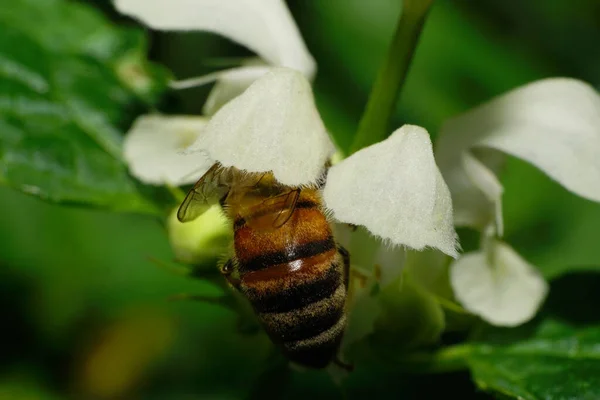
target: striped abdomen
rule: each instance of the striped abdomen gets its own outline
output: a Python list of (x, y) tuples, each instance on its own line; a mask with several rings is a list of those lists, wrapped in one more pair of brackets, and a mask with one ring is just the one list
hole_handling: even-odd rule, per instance
[(251, 302), (265, 329), (275, 343), (280, 345), (285, 355), (292, 361), (314, 368), (324, 368), (335, 356), (344, 331), (346, 287), (344, 283), (344, 261), (337, 249), (329, 224), (320, 210), (317, 203), (305, 200), (301, 197), (289, 221), (275, 231), (259, 231), (251, 228), (242, 222), (236, 224), (234, 241), (241, 281), (240, 288)]

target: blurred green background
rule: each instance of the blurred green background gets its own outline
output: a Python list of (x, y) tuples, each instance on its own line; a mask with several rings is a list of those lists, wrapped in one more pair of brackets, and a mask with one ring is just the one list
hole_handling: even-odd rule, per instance
[[(460, 398), (489, 398), (473, 388), (466, 373), (440, 376), (409, 377), (393, 371), (374, 368), (359, 369), (341, 393), (325, 373), (276, 373), (268, 369), (271, 362), (280, 367), (281, 359), (272, 359), (270, 346), (262, 335), (246, 336), (237, 333), (235, 314), (221, 307), (191, 301), (169, 302), (166, 298), (177, 293), (218, 294), (219, 288), (181, 276), (151, 262), (150, 258), (168, 261), (173, 258), (161, 222), (144, 217), (50, 205), (6, 188), (0, 188), (0, 303), (3, 337), (0, 347), (0, 398), (39, 399), (162, 399), (290, 398), (361, 398), (366, 395), (411, 398), (433, 398), (437, 387)], [(396, 114), (396, 127), (406, 122), (425, 126), (434, 137), (443, 120), (503, 92), (536, 79), (553, 76), (577, 77), (600, 88), (600, 2), (596, 0), (530, 0), (526, 2), (498, 0), (438, 0), (431, 11)], [(316, 99), (327, 125), (342, 148), (349, 146), (376, 72), (385, 52), (402, 4), (395, 0), (288, 1), (319, 70), (315, 85)], [(506, 240), (549, 278), (566, 265), (597, 267), (600, 260), (599, 232), (600, 206), (572, 195), (531, 166), (511, 158), (503, 174)], [(224, 39), (208, 34), (151, 34), (151, 58), (168, 66), (179, 79), (216, 70), (222, 58), (244, 56), (250, 53)], [(169, 95), (163, 103), (163, 111), (199, 114), (208, 88), (200, 88)], [(119, 23), (135, 24), (116, 15), (108, 2), (98, 1), (93, 4)], [(466, 249), (474, 235), (461, 231)]]

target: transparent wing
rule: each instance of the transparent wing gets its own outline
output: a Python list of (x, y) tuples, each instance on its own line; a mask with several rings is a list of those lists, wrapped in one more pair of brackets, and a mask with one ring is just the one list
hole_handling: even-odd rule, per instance
[(292, 216), (296, 207), (300, 193), (300, 188), (295, 188), (291, 189), (287, 188), (284, 192), (280, 192), (269, 197), (257, 203), (250, 207), (244, 207), (240, 209), (240, 214), (245, 220), (247, 225), (258, 230), (273, 230), (282, 227)]
[(207, 209), (207, 205), (220, 200), (223, 196), (227, 194), (229, 187), (227, 178), (224, 173), (228, 170), (217, 163), (212, 166), (197, 182), (191, 190), (187, 194), (184, 200), (178, 209), (177, 216), (178, 220), (182, 222), (188, 222), (193, 220), (203, 213)]

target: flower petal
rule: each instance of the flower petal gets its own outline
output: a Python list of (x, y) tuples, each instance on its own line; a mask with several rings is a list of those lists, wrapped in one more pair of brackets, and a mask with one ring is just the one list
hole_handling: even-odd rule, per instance
[(275, 178), (281, 183), (292, 186), (315, 183), (320, 177), (326, 161), (334, 151), (334, 147), (326, 131), (315, 105), (310, 85), (304, 76), (297, 71), (285, 68), (274, 68), (252, 84), (245, 92), (222, 107), (209, 122), (203, 134), (187, 151), (191, 153), (198, 152), (206, 152), (208, 156), (226, 166), (233, 166), (251, 172), (260, 172), (273, 171)]
[[(494, 325), (501, 326), (516, 326), (528, 321), (533, 317), (545, 298), (549, 287), (546, 282), (536, 269), (519, 256), (513, 249), (506, 244), (499, 241), (493, 241), (490, 255), (480, 251), (465, 254), (452, 264), (450, 272), (451, 283), (457, 298), (466, 309)], [(488, 256), (492, 257), (488, 263)]]
[[(493, 212), (496, 231), (500, 237), (503, 233), (503, 225), (502, 204), (501, 199), (503, 191), (503, 187), (494, 173), (485, 165), (469, 152), (464, 152), (462, 159), (462, 166), (465, 173), (470, 182), (477, 187), (486, 198), (493, 206), (487, 207), (480, 212), (484, 213)], [(473, 204), (469, 207), (474, 212), (476, 207), (481, 205), (481, 203), (477, 203), (472, 200), (467, 200)], [(489, 215), (485, 220), (489, 221), (492, 219)], [(468, 189), (463, 195), (470, 194)], [(463, 207), (460, 211), (464, 211)]]
[(271, 68), (266, 65), (254, 65), (239, 68), (222, 73), (217, 82), (212, 89), (203, 107), (203, 114), (208, 115), (214, 115), (221, 107), (232, 99), (240, 95), (257, 79), (264, 75)]
[(128, 164), (131, 174), (144, 183), (160, 185), (164, 184), (179, 185), (193, 183), (213, 164), (201, 155), (182, 155), (182, 150), (195, 141), (208, 122), (205, 118), (184, 116), (143, 115), (136, 120), (124, 140), (124, 157)]
[(330, 168), (324, 190), (324, 201), (338, 221), (365, 226), (370, 232), (387, 240), (396, 245), (405, 245), (417, 249), (422, 249), (428, 246), (436, 248), (453, 257), (457, 256), (457, 238), (453, 227), (452, 204), (449, 191), (436, 165), (431, 148), (431, 142), (427, 131), (418, 126), (406, 125), (396, 131), (386, 140), (363, 149), (336, 165)]
[[(488, 176), (488, 172), (491, 173), (483, 163), (477, 163), (475, 158), (466, 150), (462, 153), (454, 155), (449, 155), (442, 151), (436, 151), (436, 160), (443, 174), (444, 179), (450, 189), (454, 211), (454, 222), (456, 226), (469, 226), (481, 229), (489, 224), (492, 219), (492, 211), (495, 207), (490, 202), (490, 196), (486, 196), (482, 189), (477, 185), (478, 177)], [(472, 162), (464, 161), (468, 156)], [(470, 168), (469, 172), (466, 168)], [(474, 182), (472, 178), (476, 179)]]
[(297, 69), (311, 79), (315, 71), (315, 62), (305, 46), (299, 31), (288, 9), (283, 0), (262, 0), (258, 1), (240, 0), (115, 0), (115, 5), (118, 11), (141, 21), (153, 29), (164, 30), (195, 30), (212, 32), (226, 37), (245, 46), (259, 55), (273, 65), (285, 66)]
[(216, 82), (211, 91), (203, 107), (203, 114), (209, 116), (213, 115), (216, 111), (230, 100), (244, 92), (250, 85), (250, 84), (270, 70), (272, 67), (259, 58), (251, 58), (244, 61), (240, 67), (233, 68), (214, 72), (201, 76), (182, 80), (173, 81), (169, 83), (170, 87), (176, 90), (181, 90)]
[(374, 279), (381, 287), (385, 287), (401, 275), (404, 267), (406, 256), (406, 252), (403, 247), (395, 246), (391, 246), (368, 232), (366, 228), (360, 227), (351, 228), (348, 224), (338, 223), (333, 224), (336, 242), (350, 252), (352, 268), (359, 271), (363, 274), (373, 275)]
[(555, 78), (538, 81), (514, 90), (447, 122), (442, 128), (436, 151), (436, 158), (453, 194), (458, 224), (466, 221), (469, 226), (479, 218), (471, 210), (480, 211), (481, 207), (473, 204), (485, 201), (485, 197), (475, 193), (470, 202), (462, 202), (459, 197), (467, 198), (479, 189), (486, 193), (486, 188), (480, 186), (483, 181), (464, 180), (464, 163), (460, 160), (470, 148), (480, 147), (496, 149), (530, 162), (566, 188), (578, 195), (596, 201), (600, 201), (600, 127), (600, 95), (586, 83), (566, 78)]

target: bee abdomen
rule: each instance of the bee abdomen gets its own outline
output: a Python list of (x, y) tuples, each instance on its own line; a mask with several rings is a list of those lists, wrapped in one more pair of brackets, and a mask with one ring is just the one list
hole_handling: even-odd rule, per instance
[(264, 324), (268, 333), (276, 337), (282, 342), (292, 342), (312, 338), (328, 330), (338, 323), (344, 312), (344, 308), (345, 288), (340, 284), (337, 289), (329, 296), (299, 308), (284, 312), (276, 312), (258, 313), (259, 317)]
[(346, 289), (344, 285), (339, 284), (333, 293), (329, 296), (298, 309), (280, 313), (260, 313), (259, 316), (268, 332), (275, 342), (280, 344), (289, 359), (298, 363), (315, 368), (325, 367), (335, 355), (345, 327), (345, 319), (344, 308)]
[(337, 254), (334, 250), (308, 260), (303, 260), (305, 265), (301, 268), (308, 270), (303, 277), (283, 276), (270, 282), (269, 287), (276, 290), (261, 290), (257, 287), (246, 287), (246, 292), (266, 330), (274, 342), (282, 346), (284, 352), (291, 360), (310, 367), (319, 368), (326, 366), (334, 356), (342, 336), (345, 324), (344, 310), (346, 294), (342, 271)]
[(289, 245), (277, 251), (269, 252), (259, 255), (247, 260), (240, 257), (240, 272), (248, 272), (264, 270), (272, 266), (297, 261), (326, 253), (336, 248), (335, 242), (332, 236), (328, 236), (321, 240), (315, 240), (299, 244)]
[[(246, 294), (252, 303), (257, 313), (283, 313), (299, 309), (332, 296), (336, 291), (342, 282), (342, 275), (336, 263), (323, 271), (317, 266), (314, 271), (306, 271), (303, 276), (295, 276), (291, 274), (278, 276), (275, 272), (272, 279), (254, 283), (249, 279), (245, 279), (246, 287)], [(296, 274), (301, 275), (305, 271), (299, 270)], [(302, 269), (309, 269), (310, 266), (303, 265)], [(327, 259), (328, 264), (332, 263)]]
[(292, 361), (313, 368), (323, 368), (327, 366), (336, 355), (338, 349), (343, 336), (346, 320), (346, 316), (342, 315), (335, 325), (329, 329), (311, 338), (283, 343), (283, 353)]

